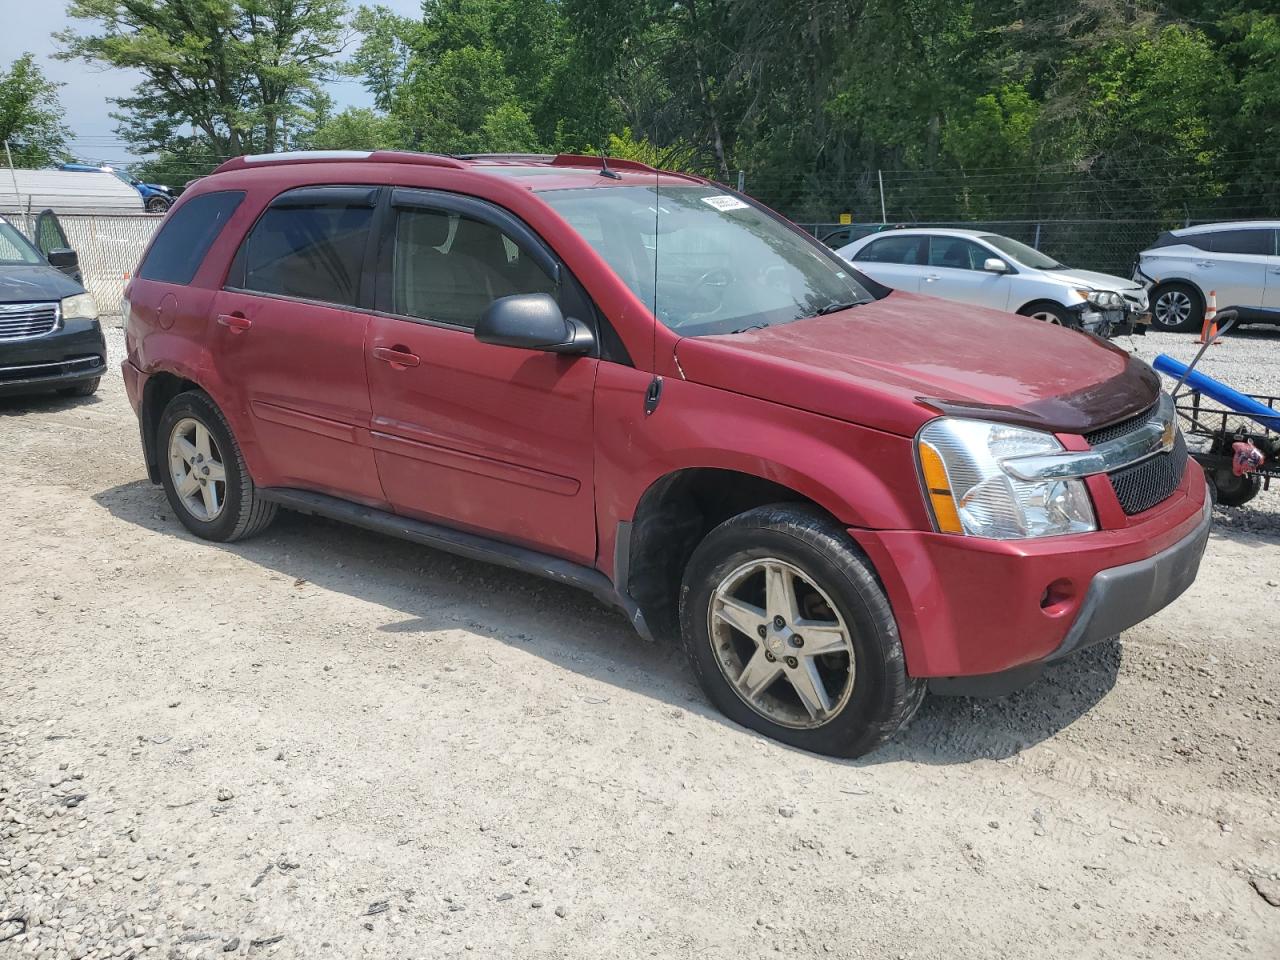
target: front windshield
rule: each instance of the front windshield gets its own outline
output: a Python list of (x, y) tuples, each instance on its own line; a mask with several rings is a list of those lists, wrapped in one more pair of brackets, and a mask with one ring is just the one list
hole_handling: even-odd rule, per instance
[(719, 334), (784, 323), (873, 299), (837, 260), (759, 208), (712, 186), (670, 186), (644, 186), (577, 188), (542, 192), (540, 196), (573, 226), (642, 301), (653, 306), (656, 280), (656, 315), (663, 324), (683, 336)]
[(1047, 256), (1030, 246), (1010, 238), (997, 235), (987, 235), (980, 238), (1020, 264), (1029, 268), (1051, 270), (1064, 268), (1063, 264)]
[(18, 264), (39, 264), (44, 262), (43, 258), (18, 230), (7, 222), (0, 220), (0, 263), (9, 265)]

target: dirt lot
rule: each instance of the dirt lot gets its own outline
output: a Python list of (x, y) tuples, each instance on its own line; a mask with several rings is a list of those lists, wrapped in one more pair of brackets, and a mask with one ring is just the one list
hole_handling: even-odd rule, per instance
[[(171, 516), (161, 491), (145, 482), (134, 420), (116, 375), (94, 400), (0, 400), (0, 956), (81, 957), (756, 957), (1280, 957), (1280, 629), (1280, 489), (1218, 519), (1198, 584), (1180, 602), (1111, 645), (1086, 652), (1023, 693), (997, 702), (930, 699), (913, 725), (877, 755), (850, 764), (794, 752), (726, 723), (705, 704), (677, 651), (645, 645), (617, 616), (572, 590), (329, 523), (284, 514), (265, 537), (228, 548), (193, 540)], [(1236, 337), (1211, 362), (1256, 376), (1246, 387), (1279, 389), (1280, 333)], [(1172, 343), (1187, 355), (1186, 339), (1155, 336), (1138, 347), (1145, 357)]]

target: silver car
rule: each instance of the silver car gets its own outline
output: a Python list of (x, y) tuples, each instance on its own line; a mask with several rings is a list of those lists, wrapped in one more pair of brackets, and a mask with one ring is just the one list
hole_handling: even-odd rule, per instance
[(1116, 276), (1071, 268), (1014, 239), (977, 230), (912, 228), (876, 233), (839, 248), (838, 254), (853, 263), (860, 272), (888, 287), (993, 308), (1106, 335), (1130, 330), (1135, 322), (1145, 322), (1148, 302), (1144, 285)]
[(1236, 306), (1240, 311), (1240, 322), (1261, 322), (1280, 323), (1280, 261), (1277, 239), (1280, 221), (1251, 221), (1199, 225), (1163, 233), (1152, 247), (1140, 253), (1134, 279), (1150, 283), (1153, 327), (1169, 331), (1188, 331), (1200, 329), (1209, 293), (1214, 292), (1219, 309)]

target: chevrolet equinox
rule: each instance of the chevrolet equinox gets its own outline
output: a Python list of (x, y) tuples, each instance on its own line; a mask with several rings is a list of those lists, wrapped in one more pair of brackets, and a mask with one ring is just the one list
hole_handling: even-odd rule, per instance
[(1170, 401), (1147, 365), (1099, 339), (1025, 318), (882, 287), (771, 211), (718, 184), (621, 160), (568, 156), (471, 156), (337, 152), (238, 157), (192, 185), (170, 211), (127, 290), (126, 386), (140, 423), (146, 467), (187, 529), (208, 540), (231, 541), (261, 532), (283, 506), (576, 584), (620, 609), (643, 635), (680, 637), (705, 694), (731, 719), (796, 747), (846, 757), (871, 751), (911, 718), (927, 691), (995, 695), (1026, 684), (1050, 664), (1134, 625), (1172, 601), (1194, 580), (1211, 521), (1204, 477), (1187, 453)]

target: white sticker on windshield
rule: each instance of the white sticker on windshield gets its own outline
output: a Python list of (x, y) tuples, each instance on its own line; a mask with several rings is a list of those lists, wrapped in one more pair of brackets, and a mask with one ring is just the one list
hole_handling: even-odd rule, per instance
[(749, 204), (729, 195), (714, 195), (699, 198), (705, 203), (720, 211), (726, 211), (742, 209), (749, 209)]

